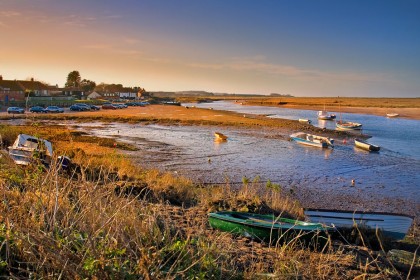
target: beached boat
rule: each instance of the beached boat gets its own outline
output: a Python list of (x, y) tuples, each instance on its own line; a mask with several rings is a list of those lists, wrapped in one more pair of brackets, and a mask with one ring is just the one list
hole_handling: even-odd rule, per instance
[(388, 113), (385, 115), (389, 118), (394, 118), (399, 116), (399, 114), (397, 113)]
[(380, 150), (380, 146), (374, 145), (363, 140), (359, 139), (356, 138), (354, 141), (356, 147), (369, 151), (378, 151)]
[(271, 215), (265, 215), (241, 212), (231, 212), (227, 211), (225, 212), (208, 213), (208, 219), (211, 227), (224, 231), (243, 235), (247, 237), (268, 241), (289, 240), (296, 237), (303, 240), (314, 241), (319, 237), (325, 238), (327, 232), (333, 229), (318, 223), (314, 223), (278, 217)]
[(384, 236), (394, 239), (403, 239), (411, 226), (413, 219), (412, 217), (406, 215), (374, 212), (352, 211), (326, 210), (327, 209), (305, 209), (304, 213), (310, 222), (321, 223), (329, 226), (333, 226), (339, 230), (342, 229), (348, 229), (355, 226), (363, 228), (368, 228), (374, 230), (379, 229)]
[(354, 122), (344, 121), (339, 120), (339, 121), (336, 122), (336, 129), (339, 130), (361, 130), (362, 128), (362, 124)]
[(299, 119), (300, 124), (301, 123), (305, 123), (310, 124), (312, 123), (311, 120), (307, 119)]
[(215, 140), (218, 141), (226, 141), (228, 137), (225, 135), (219, 132), (215, 132), (214, 134), (215, 136)]
[(300, 144), (306, 145), (323, 148), (333, 147), (334, 140), (328, 137), (319, 136), (305, 133), (303, 132), (299, 132), (291, 135), (290, 134), (291, 139), (295, 141)]
[(43, 163), (48, 165), (51, 161), (52, 153), (53, 155), (52, 145), (49, 141), (32, 136), (24, 134), (19, 134), (17, 138), (12, 146), (8, 147), (10, 156), (16, 164), (23, 165), (27, 165), (34, 161), (34, 160), (39, 159)]

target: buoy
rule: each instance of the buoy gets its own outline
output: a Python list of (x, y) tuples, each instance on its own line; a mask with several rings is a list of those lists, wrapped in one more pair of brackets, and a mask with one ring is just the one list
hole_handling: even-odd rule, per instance
[(343, 144), (346, 144), (347, 142), (347, 140), (345, 139), (343, 139)]
[(354, 186), (355, 186), (355, 179), (352, 179), (351, 181), (351, 185)]

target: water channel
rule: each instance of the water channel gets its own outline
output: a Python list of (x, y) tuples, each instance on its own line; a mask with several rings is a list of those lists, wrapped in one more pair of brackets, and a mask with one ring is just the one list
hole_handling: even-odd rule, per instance
[[(139, 151), (128, 153), (139, 164), (146, 167), (155, 167), (174, 174), (183, 175), (203, 184), (225, 184), (240, 185), (243, 177), (252, 179), (258, 176), (262, 182), (269, 180), (280, 185), (287, 190), (292, 190), (305, 206), (399, 212), (419, 216), (420, 208), (420, 146), (417, 141), (420, 137), (420, 122), (415, 120), (397, 119), (389, 119), (379, 116), (352, 114), (343, 114), (343, 118), (362, 123), (364, 127), (363, 133), (372, 135), (369, 141), (382, 147), (380, 153), (370, 153), (355, 148), (352, 141), (336, 144), (334, 149), (323, 149), (301, 146), (285, 137), (264, 129), (250, 130), (235, 128), (224, 128), (222, 132), (230, 138), (226, 143), (214, 142), (214, 128), (203, 126), (170, 126), (110, 123), (80, 124), (80, 128), (98, 136), (115, 137), (139, 146)], [(316, 112), (309, 110), (294, 110), (279, 108), (256, 106), (243, 106), (230, 102), (223, 101), (193, 105), (199, 107), (233, 111), (250, 114), (266, 115), (290, 119), (307, 118), (312, 120), (314, 125), (321, 127), (334, 128), (334, 121), (316, 121)], [(352, 180), (356, 182), (354, 186), (350, 185)]]

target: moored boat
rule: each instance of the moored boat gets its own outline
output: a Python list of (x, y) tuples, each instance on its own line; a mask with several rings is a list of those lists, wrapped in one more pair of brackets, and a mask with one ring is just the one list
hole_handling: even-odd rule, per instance
[(385, 115), (389, 118), (394, 118), (399, 116), (399, 114), (397, 113), (388, 113)]
[(224, 212), (208, 213), (208, 219), (211, 227), (224, 231), (243, 235), (247, 237), (268, 241), (289, 240), (293, 238), (297, 238), (308, 241), (319, 241), (318, 237), (325, 239), (327, 232), (333, 230), (319, 223), (314, 223), (290, 219), (278, 217), (271, 215), (265, 215), (242, 212), (234, 212), (226, 211)]
[(12, 146), (8, 147), (10, 156), (16, 164), (23, 165), (28, 165), (36, 159), (39, 159), (42, 163), (46, 164), (50, 164), (53, 151), (52, 149), (52, 145), (49, 141), (32, 136), (24, 134), (19, 134), (17, 138)]
[(348, 229), (355, 226), (372, 229), (373, 230), (379, 229), (385, 237), (399, 240), (404, 238), (410, 227), (413, 221), (412, 217), (406, 215), (386, 213), (376, 212), (350, 211), (331, 210), (321, 209), (305, 209), (304, 213), (310, 222), (321, 223), (329, 226), (333, 226), (339, 230), (342, 229)]
[(215, 132), (214, 134), (215, 136), (215, 140), (218, 141), (225, 141), (229, 138), (227, 136), (219, 132)]
[(374, 145), (363, 140), (357, 138), (355, 139), (354, 140), (355, 146), (362, 149), (369, 151), (378, 151), (380, 150), (380, 146)]
[(290, 135), (291, 139), (295, 141), (300, 144), (317, 147), (324, 148), (333, 147), (334, 140), (328, 137), (325, 137), (316, 135), (308, 134), (303, 132), (300, 132)]
[(336, 129), (339, 130), (361, 130), (362, 128), (362, 124), (354, 122), (344, 121), (339, 120), (339, 121), (336, 122)]
[(318, 119), (323, 120), (332, 120), (336, 118), (336, 116), (331, 114), (327, 114), (329, 113), (326, 111), (318, 111), (317, 116), (318, 114)]

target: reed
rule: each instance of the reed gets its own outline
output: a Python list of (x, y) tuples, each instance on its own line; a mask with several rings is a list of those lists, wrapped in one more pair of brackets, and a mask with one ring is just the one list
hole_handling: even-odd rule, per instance
[[(270, 278), (335, 279), (364, 277), (381, 279), (398, 278), (407, 275), (398, 271), (376, 252), (351, 245), (329, 242), (325, 247), (310, 249), (300, 243), (298, 237), (287, 243), (267, 244), (213, 230), (207, 225), (207, 215), (209, 211), (226, 209), (261, 212), (268, 211), (301, 218), (301, 208), (280, 185), (260, 182), (259, 178), (244, 179), (242, 187), (234, 188), (227, 179), (225, 185), (204, 187), (195, 184), (188, 179), (155, 170), (146, 170), (131, 164), (128, 158), (120, 156), (117, 148), (104, 147), (97, 143), (78, 142), (74, 137), (71, 148), (60, 141), (54, 142), (56, 150), (72, 155), (80, 168), (65, 173), (54, 162), (48, 170), (37, 164), (24, 168), (16, 167), (4, 152), (0, 153), (0, 249), (0, 274), (9, 278), (90, 279), (230, 279)], [(2, 128), (0, 132), (8, 131), (12, 136), (17, 130), (28, 133), (31, 128)], [(61, 133), (72, 134), (58, 129), (49, 131), (54, 139)], [(100, 173), (95, 176), (79, 175), (90, 171)], [(43, 129), (35, 131), (40, 134)]]

